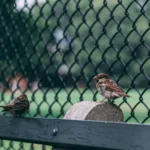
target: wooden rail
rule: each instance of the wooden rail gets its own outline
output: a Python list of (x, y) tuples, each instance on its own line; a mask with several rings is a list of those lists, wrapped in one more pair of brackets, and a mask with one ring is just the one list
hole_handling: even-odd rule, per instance
[(97, 121), (78, 121), (59, 119), (50, 119), (32, 118), (16, 117), (12, 117), (0, 116), (0, 139), (4, 139), (9, 140), (18, 141), (51, 145), (58, 148), (75, 149), (96, 149), (109, 149), (121, 150), (119, 149), (126, 150), (150, 150), (150, 126), (148, 125), (135, 124), (119, 123), (95, 122)]

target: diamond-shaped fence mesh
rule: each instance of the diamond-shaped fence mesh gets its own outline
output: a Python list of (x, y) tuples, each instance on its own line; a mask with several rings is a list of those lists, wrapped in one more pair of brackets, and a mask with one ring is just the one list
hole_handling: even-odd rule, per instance
[[(150, 0), (100, 0), (38, 0), (13, 0), (9, 1), (1, 0), (0, 3), (0, 89), (1, 106), (22, 93), (26, 93), (31, 103), (29, 113), (25, 116), (53, 118), (58, 118), (62, 117), (69, 107), (75, 103), (84, 100), (97, 101), (102, 98), (97, 91), (95, 87), (95, 83), (92, 79), (94, 75), (102, 72), (106, 73), (122, 87), (132, 97), (127, 99), (119, 98), (114, 102), (123, 110), (126, 122), (145, 123), (150, 123), (150, 109), (149, 95), (150, 89), (150, 39)], [(48, 147), (32, 144), (26, 144), (17, 142), (1, 141), (1, 145), (0, 149), (51, 149)]]

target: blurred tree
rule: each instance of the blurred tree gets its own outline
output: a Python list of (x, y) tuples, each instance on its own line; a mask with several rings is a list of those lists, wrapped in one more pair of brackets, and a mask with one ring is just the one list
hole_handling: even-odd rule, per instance
[[(27, 43), (29, 35), (29, 28), (32, 28), (30, 20), (28, 20), (27, 14), (22, 11), (18, 12), (18, 11), (14, 9), (15, 1), (16, 0), (8, 1), (10, 2), (3, 0), (0, 3), (0, 23), (1, 21), (0, 28), (0, 61), (1, 65), (0, 70), (1, 74), (0, 78), (5, 84), (8, 88), (9, 83), (7, 79), (12, 80), (10, 79), (17, 75), (16, 74), (20, 72), (24, 73), (24, 76), (28, 76), (29, 74), (32, 75), (27, 71), (31, 71), (32, 67), (27, 59), (26, 55), (25, 54), (27, 50), (31, 48), (27, 46), (26, 42)], [(27, 52), (30, 53), (30, 52), (31, 51)]]
[[(1, 12), (1, 22), (0, 32), (2, 36), (0, 38), (0, 50), (1, 48), (0, 55), (2, 65), (1, 72), (8, 74), (17, 72), (25, 72), (25, 75), (32, 81), (37, 79), (42, 86), (65, 86), (62, 80), (66, 81), (67, 85), (72, 84), (69, 79), (70, 75), (73, 75), (73, 79), (77, 78), (77, 81), (89, 79), (95, 74), (99, 72), (105, 72), (119, 77), (123, 76), (125, 78), (119, 78), (118, 82), (122, 85), (129, 85), (132, 78), (139, 76), (140, 80), (136, 80), (131, 84), (143, 85), (148, 81), (145, 74), (150, 75), (146, 70), (150, 63), (148, 60), (149, 55), (149, 21), (148, 17), (150, 5), (146, 0), (146, 5), (138, 3), (138, 1), (120, 1), (116, 0), (112, 1), (97, 1), (99, 0), (87, 1), (49, 0), (42, 4), (35, 3), (28, 11), (18, 11), (14, 9), (14, 3), (12, 2), (0, 6)], [(126, 75), (126, 74), (130, 75), (130, 78)]]
[[(46, 66), (50, 64), (51, 65), (47, 70), (50, 74), (61, 73), (60, 71), (62, 67), (65, 68), (63, 74), (67, 75), (72, 74), (77, 77), (79, 77), (78, 79), (91, 78), (95, 73), (100, 72), (107, 72), (119, 76), (126, 76), (127, 71), (133, 79), (140, 71), (140, 65), (144, 61), (149, 52), (148, 45), (149, 37), (145, 33), (146, 29), (149, 33), (149, 21), (146, 15), (142, 14), (142, 6), (138, 2), (124, 1), (107, 1), (101, 2), (96, 0), (92, 1), (60, 1), (49, 0), (48, 3), (43, 4), (40, 8), (34, 8), (33, 15), (37, 21), (38, 26), (41, 31), (42, 29), (42, 34), (48, 46), (48, 52), (44, 52), (43, 59), (49, 57), (50, 60), (44, 63)], [(135, 82), (141, 83), (139, 84), (146, 83), (142, 80), (148, 81), (145, 77), (144, 78)], [(120, 81), (122, 85), (126, 85), (129, 83), (125, 81), (130, 77), (125, 77), (124, 82)], [(42, 15), (42, 20), (38, 18)], [(80, 78), (81, 73), (84, 76)], [(147, 8), (149, 5), (147, 3)], [(51, 40), (53, 36), (53, 41)], [(49, 56), (45, 54), (48, 53)]]

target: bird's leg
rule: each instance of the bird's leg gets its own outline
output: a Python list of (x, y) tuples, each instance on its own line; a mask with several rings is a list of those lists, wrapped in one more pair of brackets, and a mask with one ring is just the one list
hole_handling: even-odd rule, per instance
[(108, 99), (108, 102), (111, 103), (112, 102), (111, 99)]
[(111, 97), (110, 95), (111, 98), (107, 100), (111, 103), (114, 103), (112, 96), (113, 98), (113, 92), (111, 92)]
[(112, 104), (116, 103), (115, 102), (115, 99), (112, 99)]
[(113, 98), (111, 98), (107, 100), (109, 101), (107, 102), (114, 104), (114, 102), (115, 102)]
[(115, 100), (114, 102), (114, 98), (113, 100), (112, 98), (110, 102), (113, 104), (114, 104)]

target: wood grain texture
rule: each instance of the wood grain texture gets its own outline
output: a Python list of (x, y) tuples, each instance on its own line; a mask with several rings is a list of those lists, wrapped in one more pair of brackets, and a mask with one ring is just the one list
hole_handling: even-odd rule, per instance
[(150, 146), (150, 141), (149, 143), (150, 135), (150, 126), (148, 125), (132, 124), (104, 122), (88, 121), (77, 121), (73, 120), (55, 119), (51, 119), (29, 118), (20, 118), (12, 117), (0, 116), (1, 123), (0, 124), (0, 139), (13, 140), (27, 142), (37, 143), (51, 145), (55, 147), (65, 148), (69, 148), (73, 146), (75, 148), (79, 147), (88, 148), (98, 149), (103, 148), (113, 149), (134, 150), (149, 150)]
[(123, 113), (121, 109), (116, 105), (109, 102), (101, 102), (103, 103), (88, 101), (83, 101), (78, 103), (77, 103), (72, 106), (67, 112), (64, 117), (64, 119), (77, 120), (92, 120), (107, 121), (118, 122), (122, 122), (124, 119)]

